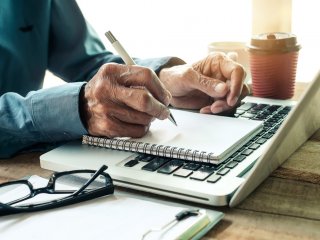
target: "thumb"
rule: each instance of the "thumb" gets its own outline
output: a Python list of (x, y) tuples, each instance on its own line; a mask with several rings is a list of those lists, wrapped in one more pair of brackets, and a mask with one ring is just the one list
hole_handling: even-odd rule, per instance
[(199, 77), (194, 81), (193, 82), (193, 87), (203, 92), (212, 97), (224, 97), (227, 93), (229, 90), (229, 86), (224, 82), (220, 80), (213, 78), (211, 78), (201, 74), (199, 74)]

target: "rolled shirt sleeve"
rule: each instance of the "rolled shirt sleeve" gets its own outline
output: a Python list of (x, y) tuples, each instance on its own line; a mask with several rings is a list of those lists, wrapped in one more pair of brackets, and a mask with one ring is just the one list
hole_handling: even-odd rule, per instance
[(24, 150), (40, 143), (53, 143), (75, 139), (79, 138), (87, 132), (82, 123), (79, 114), (79, 94), (81, 87), (86, 83), (83, 82), (71, 83), (48, 89), (44, 89), (30, 92), (25, 98), (15, 93), (9, 93), (5, 94), (0, 97), (0, 127), (1, 131), (0, 140), (0, 157), (3, 158), (9, 157), (19, 151)]
[(82, 123), (79, 112), (79, 94), (81, 87), (86, 83), (82, 82), (72, 83), (52, 88), (49, 91), (44, 89), (30, 94), (26, 97), (30, 99), (30, 108), (35, 126), (41, 133), (45, 140), (47, 139), (54, 142), (64, 140), (69, 140), (79, 138), (82, 134), (86, 134), (87, 132)]

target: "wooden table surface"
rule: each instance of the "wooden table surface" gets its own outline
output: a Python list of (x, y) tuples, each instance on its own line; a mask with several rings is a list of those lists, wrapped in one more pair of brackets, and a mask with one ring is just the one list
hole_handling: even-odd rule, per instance
[[(281, 166), (270, 176), (242, 203), (234, 208), (223, 207), (211, 208), (225, 213), (224, 219), (206, 235), (204, 239), (284, 239), (320, 239), (320, 129), (305, 143)], [(39, 157), (42, 153), (30, 153), (19, 155), (10, 159), (0, 160), (0, 182), (9, 181), (36, 174), (47, 178), (52, 172), (40, 168)], [(300, 83), (297, 85), (295, 97), (296, 99), (307, 84)]]

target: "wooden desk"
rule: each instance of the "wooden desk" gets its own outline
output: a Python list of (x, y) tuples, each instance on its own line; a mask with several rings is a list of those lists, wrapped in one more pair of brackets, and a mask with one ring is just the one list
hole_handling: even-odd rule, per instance
[[(231, 209), (227, 207), (219, 208), (212, 208), (225, 213), (224, 219), (213, 229), (206, 235), (205, 239), (316, 239), (320, 239), (320, 129), (301, 147), (280, 167), (270, 176), (241, 204), (235, 208)], [(0, 182), (12, 180), (35, 174), (45, 177), (49, 176), (52, 172), (40, 168), (39, 161), (39, 157), (42, 153), (31, 153), (29, 154), (22, 154), (10, 159), (4, 160), (0, 160)], [(297, 84), (297, 92), (295, 96), (298, 97), (307, 84)]]

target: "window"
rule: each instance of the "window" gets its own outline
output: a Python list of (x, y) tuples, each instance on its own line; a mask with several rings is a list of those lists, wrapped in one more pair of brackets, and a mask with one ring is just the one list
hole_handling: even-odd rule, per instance
[(200, 0), (196, 1), (174, 0), (125, 0), (109, 1), (93, 0), (89, 1), (83, 0), (78, 0), (79, 5), (87, 18), (97, 31), (106, 44), (107, 48), (112, 48), (103, 35), (106, 30), (111, 30), (126, 48), (131, 55), (139, 57), (151, 57), (173, 55), (178, 56), (188, 61), (196, 60), (203, 57), (207, 52), (207, 46), (209, 42), (221, 40), (230, 40), (245, 41), (251, 34), (251, 1), (223, 0)]
[[(207, 47), (210, 42), (217, 41), (249, 41), (252, 32), (256, 31), (258, 22), (255, 16), (262, 16), (266, 11), (265, 7), (255, 7), (264, 4), (269, 4), (271, 9), (280, 10), (278, 14), (272, 10), (270, 16), (266, 15), (266, 22), (279, 21), (279, 24), (275, 23), (268, 28), (263, 25), (260, 29), (271, 29), (276, 26), (278, 30), (287, 29), (296, 34), (302, 46), (300, 53), (297, 75), (297, 81), (310, 81), (320, 65), (320, 60), (315, 58), (315, 54), (320, 54), (320, 33), (317, 29), (316, 23), (320, 23), (320, 14), (318, 14), (317, 0), (222, 0), (134, 0), (119, 0), (115, 1), (93, 0), (77, 0), (84, 15), (95, 29), (109, 50), (115, 52), (104, 36), (104, 31), (111, 30), (132, 56), (144, 58), (148, 57), (177, 56), (188, 62), (192, 62), (202, 58), (207, 54)], [(46, 82), (45, 86), (55, 85), (55, 80), (50, 83)], [(258, 14), (252, 14), (253, 10), (262, 12)], [(264, 23), (263, 17), (260, 22)]]

